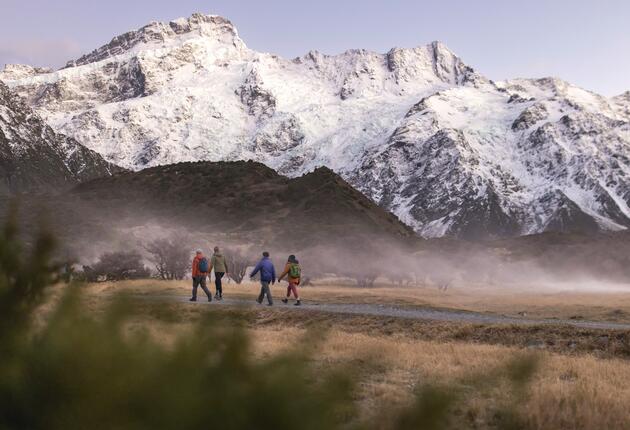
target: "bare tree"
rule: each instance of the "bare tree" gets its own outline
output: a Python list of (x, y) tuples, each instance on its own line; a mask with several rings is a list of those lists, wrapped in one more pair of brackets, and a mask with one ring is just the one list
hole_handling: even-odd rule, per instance
[(233, 279), (237, 284), (241, 284), (247, 273), (247, 268), (251, 265), (250, 261), (244, 253), (235, 249), (228, 249), (224, 252), (229, 272), (229, 278)]
[(373, 287), (376, 279), (378, 275), (372, 274), (364, 274), (360, 275), (354, 276), (357, 283), (357, 286), (365, 288)]
[(158, 277), (164, 280), (179, 280), (183, 279), (188, 269), (190, 258), (190, 251), (186, 245), (187, 241), (177, 238), (161, 238), (153, 241), (145, 246), (146, 251), (151, 255), (150, 259), (155, 265)]

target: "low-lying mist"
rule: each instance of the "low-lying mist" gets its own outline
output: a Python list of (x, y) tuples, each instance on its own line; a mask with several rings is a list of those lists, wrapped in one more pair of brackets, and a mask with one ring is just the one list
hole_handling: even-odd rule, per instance
[(99, 234), (99, 238), (77, 237), (63, 244), (64, 256), (80, 266), (94, 264), (105, 252), (134, 251), (139, 253), (147, 266), (154, 272), (155, 261), (146, 248), (162, 239), (177, 244), (192, 258), (195, 250), (201, 249), (209, 256), (216, 245), (226, 254), (235, 254), (249, 266), (253, 266), (265, 251), (269, 251), (278, 270), (282, 269), (289, 254), (295, 254), (302, 264), (304, 276), (311, 280), (336, 278), (363, 287), (384, 284), (396, 286), (417, 287), (488, 289), (496, 288), (533, 291), (586, 291), (597, 292), (630, 291), (629, 276), (622, 261), (587, 261), (588, 256), (556, 249), (521, 255), (517, 241), (514, 249), (498, 248), (485, 244), (451, 241), (447, 247), (437, 241), (418, 241), (414, 243), (400, 243), (387, 238), (372, 237), (369, 233), (356, 237), (355, 241), (326, 239), (311, 246), (295, 244), (290, 231), (275, 240), (261, 237), (244, 240), (237, 235), (210, 228), (203, 230), (155, 220), (130, 222), (128, 218), (124, 224), (110, 227), (107, 235)]
[(96, 195), (94, 201), (76, 200), (57, 204), (54, 210), (46, 209), (46, 204), (31, 203), (19, 206), (19, 218), (28, 237), (42, 226), (51, 230), (59, 242), (58, 258), (72, 263), (78, 269), (95, 264), (105, 253), (136, 252), (154, 276), (156, 272), (156, 261), (149, 248), (168, 243), (191, 261), (194, 250), (202, 248), (209, 256), (217, 245), (227, 254), (238, 258), (240, 264), (255, 265), (264, 250), (271, 252), (274, 263), (280, 271), (289, 254), (295, 254), (302, 264), (304, 276), (313, 281), (334, 278), (365, 287), (382, 284), (447, 289), (451, 287), (512, 289), (516, 291), (627, 291), (630, 278), (630, 243), (625, 236), (540, 236), (479, 243), (449, 239), (427, 240), (374, 233), (367, 228), (329, 226), (326, 219), (299, 222), (295, 227), (289, 222), (253, 223), (241, 220), (233, 223), (228, 214), (218, 218), (204, 214), (203, 208), (160, 213), (127, 205), (100, 205)]

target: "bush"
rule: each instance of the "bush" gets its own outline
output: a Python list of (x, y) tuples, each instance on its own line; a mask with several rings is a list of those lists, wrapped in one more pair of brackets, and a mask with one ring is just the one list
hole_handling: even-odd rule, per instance
[(182, 238), (164, 238), (160, 239), (156, 239), (144, 247), (150, 255), (155, 266), (158, 277), (164, 280), (180, 280), (184, 278), (189, 268), (191, 260), (190, 251), (186, 245), (187, 241)]
[(83, 266), (84, 275), (86, 280), (90, 282), (107, 281), (114, 281), (146, 278), (151, 275), (150, 270), (143, 265), (141, 256), (138, 252), (132, 251), (127, 252), (113, 252), (103, 254), (94, 266)]

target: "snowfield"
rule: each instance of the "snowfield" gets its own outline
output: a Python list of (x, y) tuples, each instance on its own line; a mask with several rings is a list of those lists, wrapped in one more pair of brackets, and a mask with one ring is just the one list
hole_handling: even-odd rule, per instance
[(258, 160), (286, 175), (297, 176), (320, 166), (329, 166), (361, 191), (427, 237), (450, 235), (470, 238), (517, 235), (552, 230), (619, 230), (630, 226), (630, 93), (609, 99), (552, 78), (492, 82), (475, 71), (439, 42), (411, 49), (395, 48), (384, 54), (354, 49), (332, 57), (315, 51), (291, 60), (248, 49), (229, 20), (218, 16), (197, 14), (168, 23), (154, 23), (117, 37), (108, 44), (56, 71), (7, 65), (0, 78), (25, 99), (57, 131), (72, 137), (117, 165), (132, 169), (190, 160)]

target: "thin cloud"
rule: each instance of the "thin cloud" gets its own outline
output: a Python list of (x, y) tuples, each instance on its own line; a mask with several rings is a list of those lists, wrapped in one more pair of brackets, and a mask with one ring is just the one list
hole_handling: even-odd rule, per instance
[(41, 40), (31, 39), (27, 40), (14, 41), (0, 40), (0, 67), (9, 64), (26, 64), (34, 66), (58, 68), (63, 66), (69, 60), (81, 55), (82, 50), (79, 44), (75, 41), (70, 39), (50, 40)]

